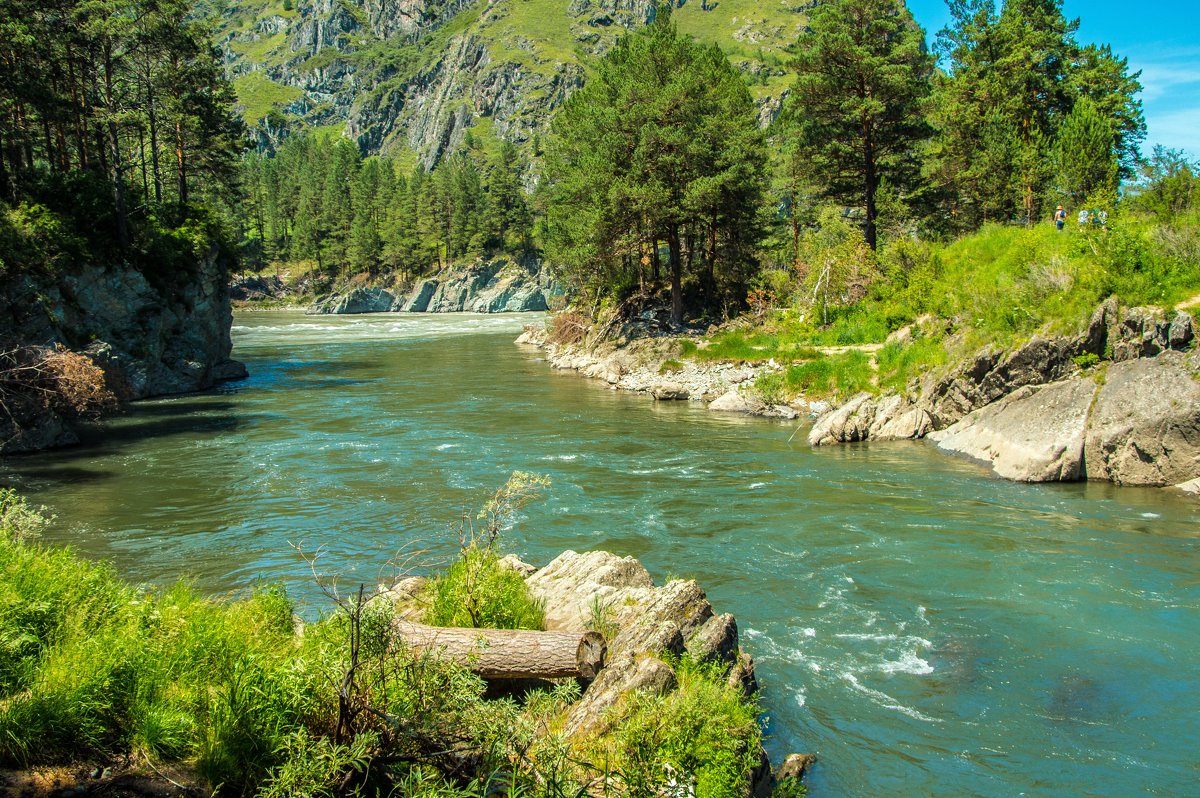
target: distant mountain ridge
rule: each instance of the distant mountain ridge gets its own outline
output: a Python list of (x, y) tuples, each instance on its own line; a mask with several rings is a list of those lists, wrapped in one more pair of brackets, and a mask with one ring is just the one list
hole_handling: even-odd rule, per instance
[[(271, 146), (290, 131), (308, 128), (344, 131), (368, 153), (389, 152), (428, 167), (462, 146), (468, 135), (497, 137), (514, 142), (527, 152), (535, 151), (554, 111), (585, 78), (584, 60), (605, 52), (622, 32), (650, 23), (657, 13), (655, 0), (222, 0), (213, 13), (220, 45), (246, 121), (263, 146)], [(777, 114), (788, 84), (783, 48), (804, 33), (811, 0), (675, 0), (673, 16), (680, 29), (703, 42), (717, 42), (746, 77), (766, 125)]]

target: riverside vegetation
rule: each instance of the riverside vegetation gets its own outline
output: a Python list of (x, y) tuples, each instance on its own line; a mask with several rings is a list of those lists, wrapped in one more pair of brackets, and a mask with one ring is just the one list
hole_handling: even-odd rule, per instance
[[(82, 561), (69, 550), (41, 546), (36, 534), (53, 521), (6, 489), (0, 503), (0, 765), (16, 769), (75, 761), (126, 762), (124, 770), (153, 778), (170, 765), (175, 779), (225, 795), (567, 796), (601, 788), (608, 795), (644, 795), (677, 789), (708, 796), (745, 796), (751, 772), (759, 766), (761, 730), (755, 701), (723, 678), (718, 666), (685, 657), (673, 661), (678, 687), (657, 692), (631, 692), (607, 712), (607, 731), (569, 738), (563, 731), (563, 715), (580, 696), (574, 680), (509, 698), (486, 698), (485, 684), (465, 667), (404, 647), (390, 633), (397, 608), (385, 593), (354, 591), (331, 612), (301, 626), (283, 589), (264, 585), (248, 597), (222, 600), (200, 597), (184, 583), (156, 590), (123, 582), (107, 564)], [(481, 513), (487, 533), (466, 541), (460, 558), (420, 594), (429, 619), (461, 624), (463, 606), (481, 623), (541, 626), (541, 612), (520, 574), (499, 564), (495, 522), (509, 523), (512, 509), (532, 497), (540, 481), (518, 473)], [(598, 627), (612, 635), (611, 617), (600, 611)], [(782, 794), (796, 794), (797, 785), (785, 781)]]

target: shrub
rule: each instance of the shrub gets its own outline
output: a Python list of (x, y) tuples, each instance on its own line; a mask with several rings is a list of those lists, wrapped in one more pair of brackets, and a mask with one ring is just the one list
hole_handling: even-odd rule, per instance
[(544, 624), (544, 609), (530, 594), (521, 574), (499, 565), (499, 555), (493, 546), (472, 542), (460, 552), (460, 556), (445, 573), (433, 579), (427, 589), (428, 608), (424, 617), (427, 623), (438, 626), (512, 629), (542, 629)]
[(738, 689), (720, 678), (719, 666), (698, 664), (685, 656), (675, 667), (679, 682), (677, 690), (663, 695), (637, 691), (624, 699), (623, 716), (615, 730), (615, 749), (608, 752), (613, 758), (613, 766), (631, 795), (662, 795), (673, 780), (675, 789), (706, 798), (743, 798), (750, 773), (759, 764), (758, 753), (761, 736), (756, 703), (744, 699)]

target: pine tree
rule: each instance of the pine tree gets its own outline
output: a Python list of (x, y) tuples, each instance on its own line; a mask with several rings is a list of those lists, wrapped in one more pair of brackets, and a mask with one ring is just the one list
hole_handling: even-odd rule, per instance
[(797, 121), (799, 144), (811, 162), (827, 197), (865, 209), (865, 241), (873, 250), (877, 243), (876, 194), (884, 177), (901, 194), (913, 187), (919, 176), (918, 146), (930, 135), (921, 106), (928, 94), (933, 62), (924, 50), (924, 33), (899, 0), (834, 0), (815, 8), (810, 19), (811, 34), (800, 40), (792, 67), (798, 76), (789, 100), (791, 117)]
[(1058, 185), (1060, 190), (1075, 205), (1081, 205), (1093, 196), (1115, 196), (1118, 181), (1119, 167), (1116, 149), (1116, 139), (1110, 123), (1090, 99), (1083, 97), (1076, 102), (1074, 108), (1063, 124), (1055, 144)]
[(755, 216), (765, 187), (765, 140), (757, 125), (753, 103), (744, 82), (719, 49), (702, 47), (676, 30), (667, 4), (660, 5), (653, 25), (622, 39), (597, 66), (591, 80), (569, 100), (554, 120), (546, 158), (549, 207), (547, 223), (551, 250), (571, 280), (599, 293), (618, 293), (632, 284), (645, 285), (656, 278), (659, 241), (667, 246), (672, 323), (683, 323), (683, 278), (694, 275), (702, 303), (715, 304), (726, 291), (742, 299), (746, 275), (755, 267), (753, 246), (763, 234)]

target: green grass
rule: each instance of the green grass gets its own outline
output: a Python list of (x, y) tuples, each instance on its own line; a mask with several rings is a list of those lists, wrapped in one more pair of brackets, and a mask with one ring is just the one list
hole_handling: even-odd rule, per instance
[(250, 40), (233, 40), (228, 45), (231, 50), (240, 56), (256, 64), (262, 64), (282, 62), (286, 54), (286, 46), (287, 40), (286, 33), (281, 32), (273, 35)]
[(462, 550), (459, 557), (445, 573), (430, 581), (424, 598), (428, 605), (425, 616), (427, 623), (435, 626), (541, 630), (544, 625), (544, 610), (540, 603), (533, 599), (521, 574), (498, 565), (499, 555), (493, 546), (472, 543)]
[[(1039, 332), (1073, 335), (1082, 329), (1098, 303), (1113, 295), (1126, 305), (1171, 306), (1200, 292), (1200, 271), (1190, 253), (1200, 251), (1200, 219), (1179, 219), (1166, 228), (1138, 215), (1114, 219), (1109, 229), (1059, 232), (1048, 224), (1032, 229), (993, 225), (945, 244), (900, 240), (880, 248), (876, 277), (861, 301), (831, 308), (823, 325), (820, 313), (804, 304), (812, 292), (785, 272), (768, 272), (763, 278), (781, 306), (752, 327), (721, 332), (700, 341), (682, 340), (681, 356), (701, 361), (740, 361), (790, 364), (783, 373), (762, 377), (756, 389), (761, 396), (784, 400), (802, 392), (809, 396), (846, 396), (859, 390), (903, 392), (915, 378), (986, 345), (1013, 346)], [(887, 344), (876, 353), (877, 374), (873, 374), (862, 352), (820, 358), (814, 348), (884, 343), (890, 333), (924, 316), (941, 320), (930, 324), (936, 331), (924, 336), (919, 330), (907, 344)]]
[(691, 341), (681, 341), (681, 355), (701, 361), (713, 362), (732, 361), (763, 362), (773, 359), (784, 362), (811, 359), (822, 354), (811, 347), (811, 337), (798, 330), (783, 328), (767, 328), (754, 330), (731, 330), (720, 333), (698, 345)]
[[(614, 744), (597, 746), (621, 777), (631, 795), (693, 794), (707, 798), (743, 798), (749, 774), (758, 764), (758, 746), (761, 736), (755, 703), (744, 700), (738, 688), (725, 682), (716, 668), (694, 662), (685, 657), (675, 664), (679, 689), (663, 695), (651, 692), (633, 692), (618, 711), (624, 713), (613, 734)], [(679, 792), (667, 791), (668, 775), (673, 773)]]
[(912, 380), (922, 377), (929, 371), (946, 363), (950, 357), (941, 338), (933, 337), (922, 337), (905, 344), (892, 343), (884, 346), (876, 355), (878, 371), (877, 377), (878, 387), (883, 392), (904, 392)]
[(249, 125), (254, 126), (273, 110), (288, 105), (304, 94), (299, 88), (276, 83), (260, 72), (253, 72), (239, 77), (233, 81), (239, 104), (243, 107), (243, 117)]

